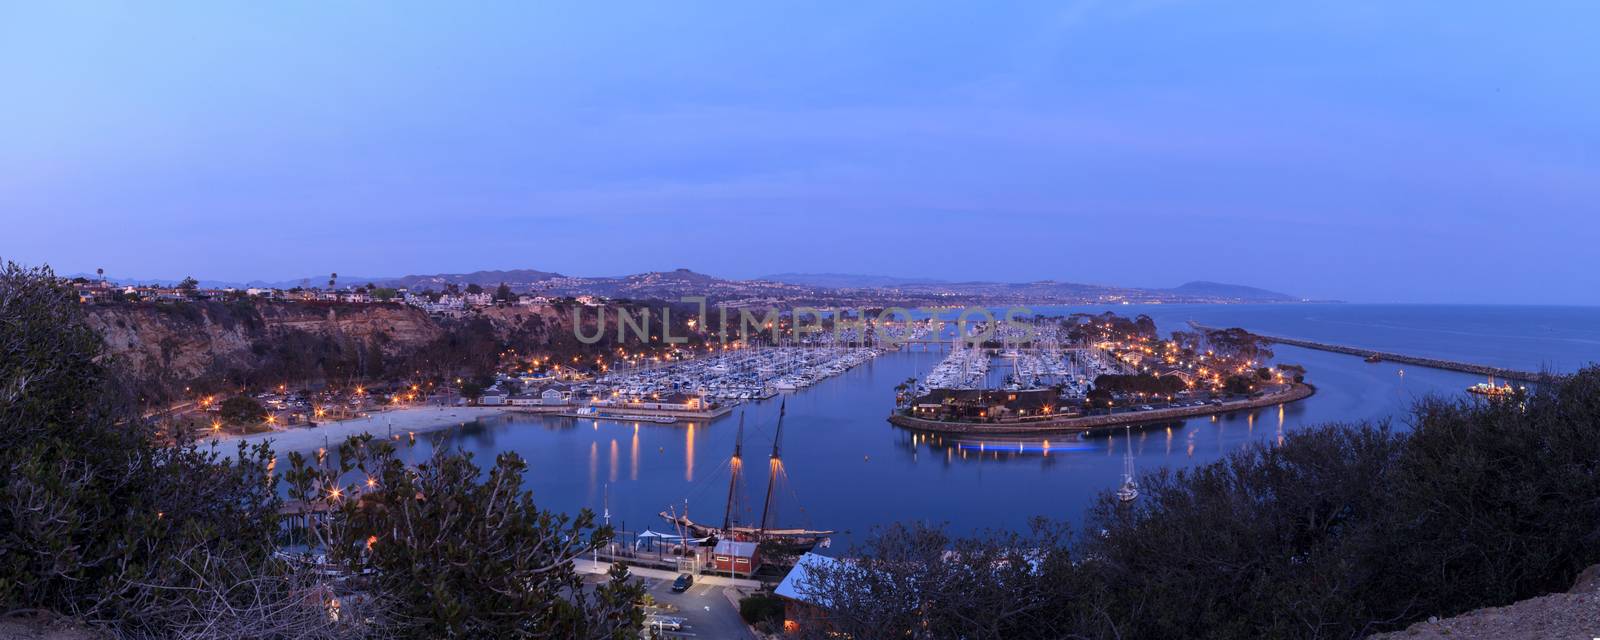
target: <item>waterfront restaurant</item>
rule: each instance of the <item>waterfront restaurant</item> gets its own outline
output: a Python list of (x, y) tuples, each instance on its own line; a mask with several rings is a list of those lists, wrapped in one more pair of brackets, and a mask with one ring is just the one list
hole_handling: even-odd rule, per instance
[(1058, 393), (1052, 389), (1042, 389), (1011, 391), (1005, 390), (974, 390), (936, 389), (912, 402), (912, 417), (933, 420), (971, 422), (993, 422), (1014, 421), (1046, 417), (1059, 414)]
[(684, 412), (697, 411), (714, 408), (714, 404), (705, 402), (701, 396), (697, 394), (677, 392), (663, 395), (656, 395), (637, 398), (613, 399), (603, 399), (590, 403), (594, 407), (612, 407), (643, 410), (683, 411)]

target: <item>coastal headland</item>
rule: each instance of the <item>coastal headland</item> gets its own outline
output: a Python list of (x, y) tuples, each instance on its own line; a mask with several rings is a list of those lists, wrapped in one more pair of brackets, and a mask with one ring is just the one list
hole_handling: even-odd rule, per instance
[(1057, 418), (1026, 422), (990, 423), (929, 420), (898, 414), (889, 417), (888, 421), (896, 426), (929, 433), (1010, 435), (1040, 433), (1085, 433), (1108, 427), (1166, 421), (1199, 416), (1213, 415), (1298, 401), (1315, 394), (1315, 387), (1305, 383), (1294, 383), (1256, 397), (1225, 402), (1219, 405), (1176, 407), (1113, 414)]

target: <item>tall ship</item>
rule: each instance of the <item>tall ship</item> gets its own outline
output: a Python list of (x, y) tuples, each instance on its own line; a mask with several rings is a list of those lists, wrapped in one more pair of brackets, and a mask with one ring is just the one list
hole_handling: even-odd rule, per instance
[(691, 521), (687, 516), (664, 511), (659, 514), (665, 520), (696, 538), (713, 537), (718, 539), (758, 543), (763, 549), (783, 555), (797, 555), (819, 546), (828, 546), (829, 538), (835, 531), (770, 526), (776, 514), (773, 508), (774, 488), (784, 475), (781, 454), (782, 431), (786, 408), (786, 401), (781, 406), (773, 446), (769, 459), (769, 478), (759, 522), (754, 525), (738, 523), (734, 515), (742, 477), (742, 443), (745, 417), (741, 414), (733, 454), (730, 460), (730, 477), (724, 515), (720, 527)]

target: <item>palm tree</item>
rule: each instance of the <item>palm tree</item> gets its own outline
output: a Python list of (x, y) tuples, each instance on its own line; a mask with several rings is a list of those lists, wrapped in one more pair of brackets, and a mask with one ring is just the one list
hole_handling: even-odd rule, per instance
[(337, 272), (330, 273), (330, 278), (328, 284), (330, 290), (334, 289), (337, 277)]
[(97, 274), (103, 284), (105, 280), (104, 273), (104, 268), (97, 268)]

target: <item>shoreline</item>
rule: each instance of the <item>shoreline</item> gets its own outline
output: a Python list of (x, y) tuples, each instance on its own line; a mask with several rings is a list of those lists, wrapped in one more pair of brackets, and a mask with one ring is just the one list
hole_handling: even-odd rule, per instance
[(1251, 409), (1303, 400), (1315, 393), (1315, 387), (1306, 383), (1295, 383), (1283, 392), (1266, 396), (1216, 405), (1167, 408), (1148, 411), (1105, 415), (1083, 416), (1032, 423), (981, 423), (933, 421), (896, 414), (889, 417), (888, 421), (895, 426), (926, 433), (1015, 435), (1061, 433), (1074, 433), (1089, 434), (1108, 427), (1160, 422), (1192, 417), (1223, 414), (1238, 410)]
[(421, 433), (445, 429), (487, 417), (506, 413), (505, 408), (476, 406), (448, 407), (413, 407), (380, 412), (364, 417), (324, 423), (314, 428), (302, 426), (281, 431), (207, 438), (201, 442), (214, 444), (226, 454), (231, 456), (240, 441), (251, 445), (269, 441), (276, 452), (307, 451), (327, 445), (336, 445), (351, 436), (369, 433), (375, 436), (382, 436), (390, 432)]

